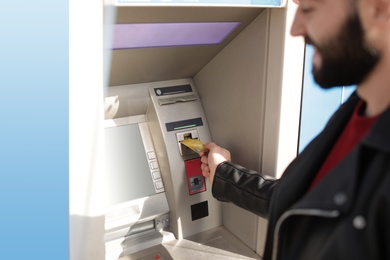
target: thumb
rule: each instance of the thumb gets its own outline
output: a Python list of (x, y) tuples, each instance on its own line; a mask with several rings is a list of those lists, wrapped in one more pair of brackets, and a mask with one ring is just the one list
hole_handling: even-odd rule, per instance
[(212, 148), (217, 146), (218, 145), (213, 142), (210, 142), (205, 144), (205, 148), (209, 150)]

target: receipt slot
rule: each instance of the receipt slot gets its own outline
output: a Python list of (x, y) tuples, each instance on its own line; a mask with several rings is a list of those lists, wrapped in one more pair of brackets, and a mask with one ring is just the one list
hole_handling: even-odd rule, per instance
[(205, 181), (203, 176), (201, 172), (201, 160), (202, 159), (199, 158), (190, 160), (184, 162), (185, 166), (188, 188), (190, 196), (191, 195), (205, 191), (206, 189)]

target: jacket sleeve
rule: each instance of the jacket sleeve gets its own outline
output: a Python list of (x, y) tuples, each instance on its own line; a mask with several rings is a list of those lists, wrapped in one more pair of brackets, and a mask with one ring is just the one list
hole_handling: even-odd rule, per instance
[(221, 201), (230, 202), (261, 217), (266, 218), (268, 217), (268, 211), (271, 197), (278, 180), (268, 176), (263, 175), (235, 164), (228, 162), (224, 162), (217, 166), (212, 187), (212, 193), (215, 198)]

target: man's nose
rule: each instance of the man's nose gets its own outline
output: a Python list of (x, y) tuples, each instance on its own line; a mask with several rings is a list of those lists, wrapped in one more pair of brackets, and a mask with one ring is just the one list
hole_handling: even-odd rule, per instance
[(290, 34), (293, 36), (302, 36), (306, 34), (306, 29), (305, 29), (302, 17), (299, 13), (299, 9), (295, 15), (295, 16), (294, 20), (290, 29)]

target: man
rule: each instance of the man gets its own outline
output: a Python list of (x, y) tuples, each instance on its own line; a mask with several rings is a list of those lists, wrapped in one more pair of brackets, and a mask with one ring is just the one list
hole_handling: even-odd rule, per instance
[(268, 229), (264, 255), (264, 259), (306, 259), (310, 260), (335, 259), (390, 259), (390, 61), (390, 0), (301, 0), (291, 30), (292, 35), (305, 37), (307, 44), (313, 45), (315, 52), (313, 59), (313, 74), (316, 82), (324, 88), (356, 84), (358, 89), (338, 110), (332, 117), (325, 128), (289, 166), (280, 180), (274, 180), (230, 162), (230, 152), (212, 143), (206, 144), (207, 153), (202, 153), (202, 173), (211, 182), (213, 196), (222, 201), (229, 201), (256, 214), (268, 218)]

